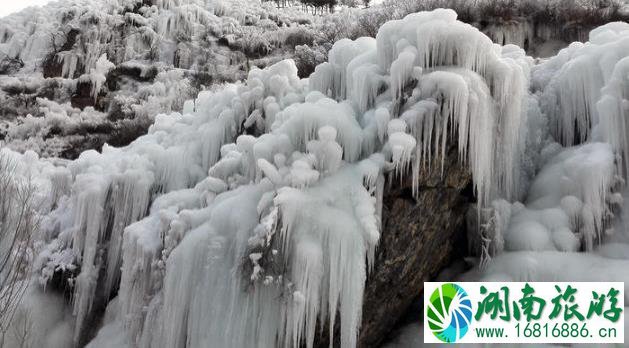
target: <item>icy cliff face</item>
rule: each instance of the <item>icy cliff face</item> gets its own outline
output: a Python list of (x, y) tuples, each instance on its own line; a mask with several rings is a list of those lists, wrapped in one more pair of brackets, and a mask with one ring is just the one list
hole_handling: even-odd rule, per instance
[[(554, 57), (532, 68), (532, 89), (540, 99), (542, 122), (548, 124), (549, 134), (537, 133), (542, 139), (541, 155), (537, 161), (540, 168), (529, 189), (526, 201), (520, 203), (494, 202), (495, 230), (499, 232), (494, 238), (504, 250), (516, 253), (506, 253), (490, 264), (485, 276), (498, 279), (539, 280), (555, 279), (578, 280), (613, 279), (607, 272), (590, 263), (594, 257), (598, 265), (608, 265), (609, 270), (627, 266), (625, 257), (616, 257), (626, 251), (627, 231), (623, 193), (627, 172), (627, 128), (625, 122), (627, 114), (627, 88), (629, 84), (627, 66), (629, 25), (625, 23), (611, 23), (591, 31), (588, 43), (574, 43)], [(594, 251), (603, 257), (581, 256), (577, 251)], [(552, 264), (560, 268), (547, 267)]]
[(295, 9), (278, 9), (269, 3), (254, 1), (226, 0), (161, 1), (121, 0), (88, 1), (84, 0), (65, 0), (49, 4), (42, 8), (32, 8), (0, 19), (0, 138), (11, 148), (18, 151), (32, 150), (45, 157), (76, 158), (84, 149), (99, 149), (105, 142), (122, 147), (144, 133), (157, 114), (181, 110), (186, 99), (194, 98), (199, 91), (211, 85), (243, 79), (252, 65), (265, 66), (280, 60), (300, 44), (313, 44), (312, 16)]
[(454, 11), (441, 10), (411, 15), (402, 20), (386, 24), (375, 39), (344, 40), (333, 46), (330, 62), (318, 67), (310, 80), (299, 80), (293, 61), (284, 61), (264, 70), (253, 70), (244, 84), (230, 86), (216, 92), (205, 92), (184, 107), (185, 115), (158, 116), (148, 134), (123, 149), (105, 147), (101, 153), (87, 152), (66, 166), (57, 179), (70, 189), (46, 222), (47, 244), (39, 260), (43, 284), (68, 261), (78, 273), (74, 279), (75, 340), (80, 341), (93, 311), (106, 304), (120, 282), (120, 320), (132, 344), (149, 346), (206, 345), (210, 342), (228, 346), (313, 344), (317, 323), (328, 322), (332, 331), (336, 319), (341, 321), (342, 346), (356, 346), (364, 286), (380, 233), (381, 200), (387, 171), (391, 180), (407, 175), (417, 175), (425, 165), (443, 166), (444, 150), (452, 135), (457, 133), (460, 158), (471, 167), (481, 205), (498, 194), (517, 195), (517, 164), (524, 145), (519, 130), (526, 115), (528, 69), (531, 61), (515, 46), (499, 47), (471, 26), (457, 22)]
[[(401, 18), (409, 10), (397, 3), (385, 8), (349, 9), (324, 16), (312, 16), (295, 6), (278, 9), (269, 2), (242, 0), (143, 1), (139, 0), (64, 0), (0, 19), (0, 76), (0, 96), (0, 136), (9, 148), (22, 152), (32, 150), (45, 157), (76, 158), (84, 150), (101, 148), (104, 143), (123, 147), (145, 132), (158, 113), (182, 112), (183, 103), (211, 85), (244, 79), (252, 66), (265, 67), (285, 58), (294, 57), (302, 77), (309, 75), (316, 64), (322, 62), (333, 42), (341, 38), (376, 34), (378, 24), (389, 18)], [(464, 1), (452, 1), (451, 5), (468, 15), (463, 19), (476, 26), (496, 43), (518, 45), (531, 53), (533, 48), (553, 52), (574, 40), (585, 41), (592, 25), (614, 18), (605, 7), (575, 12), (580, 20), (555, 19), (550, 24), (537, 17), (544, 12), (539, 4), (528, 10), (534, 14), (503, 14), (508, 20), (497, 14), (484, 16), (482, 2), (474, 8)], [(98, 60), (104, 57), (115, 66), (98, 77), (95, 70)], [(548, 15), (553, 18), (564, 12), (554, 2)]]
[[(252, 69), (244, 82), (205, 92), (183, 105), (183, 112), (157, 116), (148, 133), (125, 147), (83, 152), (75, 161), (54, 165), (29, 153), (33, 166), (48, 168), (37, 175), (50, 189), (50, 211), (45, 217), (36, 266), (36, 278), (45, 286), (61, 273), (72, 274), (66, 286), (72, 291), (73, 341), (85, 344), (90, 338), (89, 327), (107, 306), (108, 318), (93, 346), (106, 345), (111, 335), (137, 347), (212, 346), (238, 347), (313, 346), (318, 331), (327, 326), (329, 342), (334, 342), (335, 323), (340, 322), (341, 347), (357, 346), (365, 282), (375, 262), (374, 254), (382, 231), (382, 198), (388, 182), (411, 178), (411, 194), (417, 194), (421, 171), (435, 166), (443, 172), (447, 149), (455, 145), (461, 162), (470, 168), (478, 203), (469, 220), (481, 221), (469, 229), (471, 247), (483, 261), (478, 272), (487, 277), (535, 280), (547, 279), (532, 267), (523, 274), (513, 267), (520, 256), (587, 259), (576, 251), (593, 249), (611, 233), (612, 205), (622, 202), (616, 190), (622, 183), (626, 150), (624, 116), (627, 110), (626, 40), (629, 24), (613, 23), (593, 31), (588, 44), (575, 44), (539, 66), (518, 47), (496, 45), (476, 28), (458, 21), (451, 9), (413, 14), (384, 25), (375, 38), (339, 41), (333, 46), (327, 63), (319, 65), (309, 79), (299, 79), (294, 62), (286, 59), (265, 69)], [(96, 82), (109, 67), (106, 59), (98, 59), (92, 77)], [(565, 145), (586, 144), (564, 149), (554, 138)]]

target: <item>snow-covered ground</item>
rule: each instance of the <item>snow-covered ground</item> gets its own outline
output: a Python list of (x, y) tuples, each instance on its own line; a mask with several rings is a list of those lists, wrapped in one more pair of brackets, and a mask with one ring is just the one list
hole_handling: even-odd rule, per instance
[[(102, 152), (86, 151), (73, 161), (42, 159), (32, 152), (21, 154), (2, 148), (2, 153), (18, 160), (20, 180), (36, 177), (42, 214), (41, 232), (34, 246), (34, 282), (23, 306), (50, 311), (54, 316), (33, 315), (40, 328), (32, 342), (85, 342), (96, 308), (107, 307), (102, 326), (90, 346), (177, 347), (238, 347), (313, 346), (318, 322), (328, 322), (333, 336), (335, 322), (341, 322), (341, 347), (356, 347), (361, 315), (363, 292), (381, 232), (382, 197), (388, 180), (418, 176), (424, 166), (442, 166), (446, 145), (456, 140), (461, 159), (471, 170), (479, 215), (487, 218), (471, 235), (481, 233), (480, 266), (461, 275), (461, 279), (626, 281), (629, 252), (624, 186), (629, 170), (629, 122), (629, 23), (610, 23), (591, 32), (588, 43), (574, 43), (549, 60), (536, 61), (515, 45), (497, 45), (475, 27), (458, 21), (455, 11), (441, 9), (409, 15), (382, 25), (376, 38), (343, 39), (334, 44), (325, 63), (319, 64), (310, 78), (299, 79), (294, 61), (285, 59), (264, 69), (252, 69), (244, 81), (200, 92), (196, 98), (183, 103), (181, 112), (155, 115), (148, 133), (123, 148), (104, 146)], [(40, 289), (64, 272), (72, 274), (68, 284), (73, 293), (71, 309), (52, 298), (47, 305), (33, 305), (42, 299)], [(88, 77), (96, 89), (112, 65), (99, 53)], [(417, 342), (418, 337), (403, 335), (400, 342)], [(159, 21), (168, 28), (180, 16)], [(167, 8), (177, 0), (163, 2)]]

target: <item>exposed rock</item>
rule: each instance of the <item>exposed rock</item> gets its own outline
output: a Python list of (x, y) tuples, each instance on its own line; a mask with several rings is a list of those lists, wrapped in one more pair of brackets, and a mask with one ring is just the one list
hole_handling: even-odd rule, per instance
[(75, 92), (70, 99), (72, 107), (78, 108), (82, 110), (87, 107), (93, 107), (99, 111), (103, 111), (107, 108), (104, 96), (107, 94), (103, 92), (98, 94), (95, 98), (92, 93), (92, 83), (89, 81), (78, 81)]
[[(379, 347), (423, 292), (423, 282), (434, 280), (436, 276), (458, 256), (464, 255), (466, 243), (465, 212), (473, 199), (471, 190), (472, 180), (468, 169), (460, 162), (456, 144), (451, 144), (444, 165), (443, 178), (441, 172), (440, 162), (433, 163), (430, 170), (426, 169), (422, 170), (417, 196), (412, 195), (412, 176), (407, 174), (402, 181), (395, 179), (385, 192), (383, 210), (383, 226), (374, 268), (369, 274), (365, 288), (362, 317), (362, 325), (359, 335), (359, 347)], [(329, 347), (328, 329), (324, 328), (315, 345), (319, 347)], [(335, 347), (340, 336), (338, 321), (335, 330)], [(423, 308), (417, 307), (418, 313)]]
[(121, 89), (121, 82), (123, 82), (127, 79), (129, 79), (141, 82), (152, 82), (158, 73), (158, 69), (155, 67), (150, 68), (145, 71), (138, 66), (129, 65), (121, 64), (114, 69), (109, 72), (107, 76), (107, 85), (110, 91), (115, 91)]
[(90, 128), (85, 128), (79, 129), (70, 134), (64, 134), (67, 136), (73, 136), (70, 141), (67, 148), (60, 153), (60, 157), (67, 159), (76, 159), (82, 152), (90, 149), (94, 149), (100, 151), (105, 143), (113, 146), (120, 147), (128, 145), (139, 136), (146, 133), (150, 125), (150, 121), (142, 122), (133, 122), (130, 120), (120, 120), (115, 123), (106, 123)]
[(465, 245), (465, 213), (471, 198), (471, 176), (468, 170), (460, 163), (456, 146), (450, 148), (445, 164), (443, 178), (441, 176), (439, 163), (435, 163), (430, 170), (422, 170), (418, 194), (413, 198), (411, 176), (407, 174), (406, 179), (387, 190), (384, 198), (383, 215), (383, 227), (374, 269), (369, 276), (365, 290), (364, 297), (362, 326), (359, 339), (361, 347), (378, 347), (423, 290), (423, 282), (433, 280), (439, 272), (451, 262), (455, 255), (464, 255)]
[[(68, 32), (65, 36), (65, 42), (58, 50), (53, 48), (53, 52), (46, 57), (42, 64), (42, 71), (45, 78), (60, 77), (62, 76), (63, 68), (63, 62), (58, 59), (57, 56), (58, 53), (71, 50), (75, 44), (80, 33), (78, 29), (72, 28)], [(77, 69), (74, 76), (70, 76), (70, 78), (74, 78), (79, 76), (81, 69)]]

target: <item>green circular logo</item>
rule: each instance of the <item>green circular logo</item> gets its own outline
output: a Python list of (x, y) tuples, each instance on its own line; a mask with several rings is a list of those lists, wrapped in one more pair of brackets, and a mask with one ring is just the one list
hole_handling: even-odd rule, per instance
[(454, 343), (464, 337), (468, 330), (472, 320), (472, 307), (471, 302), (467, 293), (463, 288), (455, 284), (447, 283), (437, 288), (431, 295), (429, 301), (427, 311), (427, 317), (428, 325), (433, 334), (440, 340), (447, 343)]

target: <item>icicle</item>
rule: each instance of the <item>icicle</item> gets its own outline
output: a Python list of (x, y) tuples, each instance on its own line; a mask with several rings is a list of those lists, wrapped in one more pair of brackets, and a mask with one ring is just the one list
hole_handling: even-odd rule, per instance
[(318, 129), (319, 140), (309, 142), (308, 147), (309, 152), (314, 154), (317, 158), (317, 169), (324, 174), (332, 174), (338, 170), (341, 164), (343, 154), (343, 150), (340, 145), (336, 142), (337, 132), (335, 128), (329, 126), (325, 126)]
[(402, 90), (411, 78), (413, 73), (413, 70), (416, 59), (416, 50), (412, 46), (405, 51), (400, 53), (397, 59), (391, 64), (391, 87), (393, 99), (396, 100), (400, 98)]
[(106, 76), (111, 70), (115, 68), (114, 64), (107, 60), (106, 54), (103, 54), (96, 62), (95, 67), (90, 72), (87, 78), (91, 83), (91, 94), (94, 99), (96, 99), (100, 93), (103, 86), (106, 81)]
[(543, 88), (542, 103), (543, 110), (556, 120), (553, 130), (556, 136), (565, 145), (573, 145), (589, 139), (599, 123), (603, 124), (606, 132), (605, 137), (620, 151), (625, 151), (624, 140), (625, 127), (622, 103), (627, 94), (622, 86), (627, 84), (626, 78), (623, 74), (628, 68), (626, 56), (629, 52), (629, 44), (623, 39), (623, 35), (629, 28), (628, 23), (610, 23), (591, 31), (589, 44), (574, 43), (554, 57), (533, 69), (533, 81)]
[(391, 150), (392, 160), (394, 164), (396, 172), (400, 177), (406, 173), (413, 152), (416, 146), (416, 140), (408, 134), (401, 132), (397, 132), (389, 135), (389, 145)]
[(336, 42), (328, 54), (329, 63), (324, 63), (316, 67), (314, 72), (310, 78), (310, 89), (317, 90), (330, 97), (339, 100), (345, 99), (349, 96), (350, 85), (349, 81), (353, 80), (348, 64), (356, 59), (363, 60), (362, 55), (375, 50), (376, 42), (373, 38), (364, 37), (353, 41), (345, 39)]

